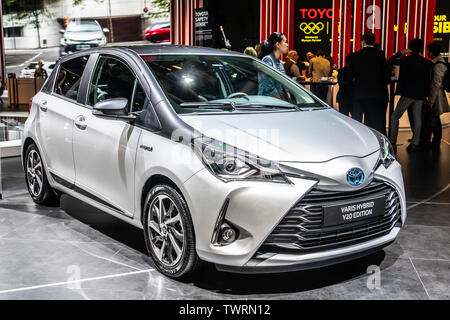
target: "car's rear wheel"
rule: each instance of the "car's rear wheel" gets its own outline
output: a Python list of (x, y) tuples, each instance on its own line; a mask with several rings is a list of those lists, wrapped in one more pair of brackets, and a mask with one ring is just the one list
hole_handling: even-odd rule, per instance
[(194, 230), (187, 203), (177, 190), (166, 184), (162, 184), (156, 186), (151, 189), (146, 198), (144, 205), (144, 214), (143, 219), (145, 240), (148, 251), (154, 262), (157, 269), (164, 274), (171, 277), (176, 278), (184, 277), (193, 273), (199, 268), (201, 262), (196, 253), (195, 246), (195, 239)]
[(36, 145), (32, 142), (27, 148), (24, 167), (25, 167), (25, 174), (28, 191), (34, 202), (42, 205), (51, 206), (55, 206), (59, 205), (60, 196), (50, 185), (47, 178), (40, 153)]

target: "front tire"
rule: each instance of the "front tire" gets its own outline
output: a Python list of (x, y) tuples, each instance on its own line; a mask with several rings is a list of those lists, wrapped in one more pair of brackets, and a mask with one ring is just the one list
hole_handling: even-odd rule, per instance
[(177, 190), (170, 186), (165, 184), (161, 184), (152, 188), (148, 194), (144, 206), (143, 217), (144, 233), (147, 249), (154, 262), (157, 269), (162, 273), (173, 278), (179, 278), (188, 276), (195, 272), (198, 268), (201, 262), (196, 253), (195, 246), (195, 239), (194, 230), (187, 203)]
[(44, 165), (39, 151), (36, 145), (33, 143), (28, 146), (26, 153), (24, 166), (25, 168), (25, 175), (28, 191), (34, 202), (41, 205), (52, 206), (58, 206), (59, 204), (60, 195), (51, 187), (46, 176)]

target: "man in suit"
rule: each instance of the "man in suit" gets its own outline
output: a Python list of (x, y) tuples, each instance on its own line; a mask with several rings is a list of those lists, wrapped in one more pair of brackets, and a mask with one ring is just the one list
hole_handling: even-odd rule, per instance
[(346, 65), (342, 68), (338, 70), (338, 78), (339, 90), (336, 99), (339, 104), (339, 112), (347, 116), (353, 115), (353, 110), (352, 95), (353, 87), (352, 80), (349, 67), (349, 62), (351, 58), (352, 53), (348, 53), (346, 57)]
[(383, 52), (373, 47), (376, 41), (375, 34), (368, 32), (363, 35), (361, 43), (362, 49), (352, 55), (349, 65), (350, 73), (353, 80), (353, 113), (352, 117), (362, 123), (363, 115), (365, 124), (386, 135), (386, 130), (385, 121), (388, 98), (388, 93), (387, 86), (389, 82), (391, 73), (389, 66)]
[(388, 60), (391, 65), (395, 64), (400, 66), (400, 73), (397, 88), (397, 92), (401, 97), (391, 118), (390, 131), (389, 137), (391, 142), (395, 149), (398, 134), (399, 124), (399, 120), (407, 109), (411, 108), (414, 120), (412, 125), (413, 137), (411, 143), (407, 148), (407, 151), (415, 151), (420, 143), (420, 139), (422, 123), (422, 109), (430, 92), (431, 72), (431, 62), (423, 57), (421, 53), (423, 49), (423, 42), (419, 39), (412, 39), (409, 44), (409, 49), (404, 50), (397, 53)]

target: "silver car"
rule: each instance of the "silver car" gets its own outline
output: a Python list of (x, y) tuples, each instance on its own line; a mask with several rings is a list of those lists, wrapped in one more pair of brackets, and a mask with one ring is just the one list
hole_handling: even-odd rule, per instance
[(30, 115), (25, 125), (22, 153), (24, 170), (30, 195), (37, 204), (57, 205), (61, 194), (68, 194), (142, 229), (147, 247), (157, 269), (171, 277), (183, 277), (195, 271), (206, 262), (214, 263), (219, 270), (244, 273), (279, 272), (319, 267), (357, 258), (379, 250), (394, 241), (406, 219), (405, 195), (400, 163), (395, 160), (391, 145), (385, 136), (335, 111), (292, 80), (258, 60), (241, 54), (205, 48), (174, 46), (135, 46), (131, 47), (106, 47), (83, 51), (62, 58), (40, 92), (33, 98)]
[(90, 20), (76, 21), (76, 20), (69, 23), (66, 29), (61, 29), (62, 38), (60, 40), (60, 55), (63, 56), (78, 51), (88, 49), (95, 47), (101, 47), (107, 45), (107, 38), (105, 34), (109, 33), (109, 28), (102, 28), (96, 20)]

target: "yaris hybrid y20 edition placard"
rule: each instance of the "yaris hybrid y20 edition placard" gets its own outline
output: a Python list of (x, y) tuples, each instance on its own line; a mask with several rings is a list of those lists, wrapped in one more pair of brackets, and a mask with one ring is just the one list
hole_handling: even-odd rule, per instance
[(317, 267), (357, 258), (374, 252), (394, 241), (406, 218), (405, 196), (400, 164), (395, 160), (390, 142), (383, 135), (333, 110), (292, 80), (254, 58), (236, 53), (204, 48), (173, 46), (137, 46), (133, 47), (106, 47), (79, 52), (62, 58), (40, 92), (32, 100), (23, 138), (23, 163), (29, 192), (36, 204), (56, 204), (61, 194), (68, 194), (142, 229), (148, 250), (158, 270), (171, 277), (185, 276), (197, 269), (203, 261), (214, 263), (219, 270), (246, 273), (289, 271)]

